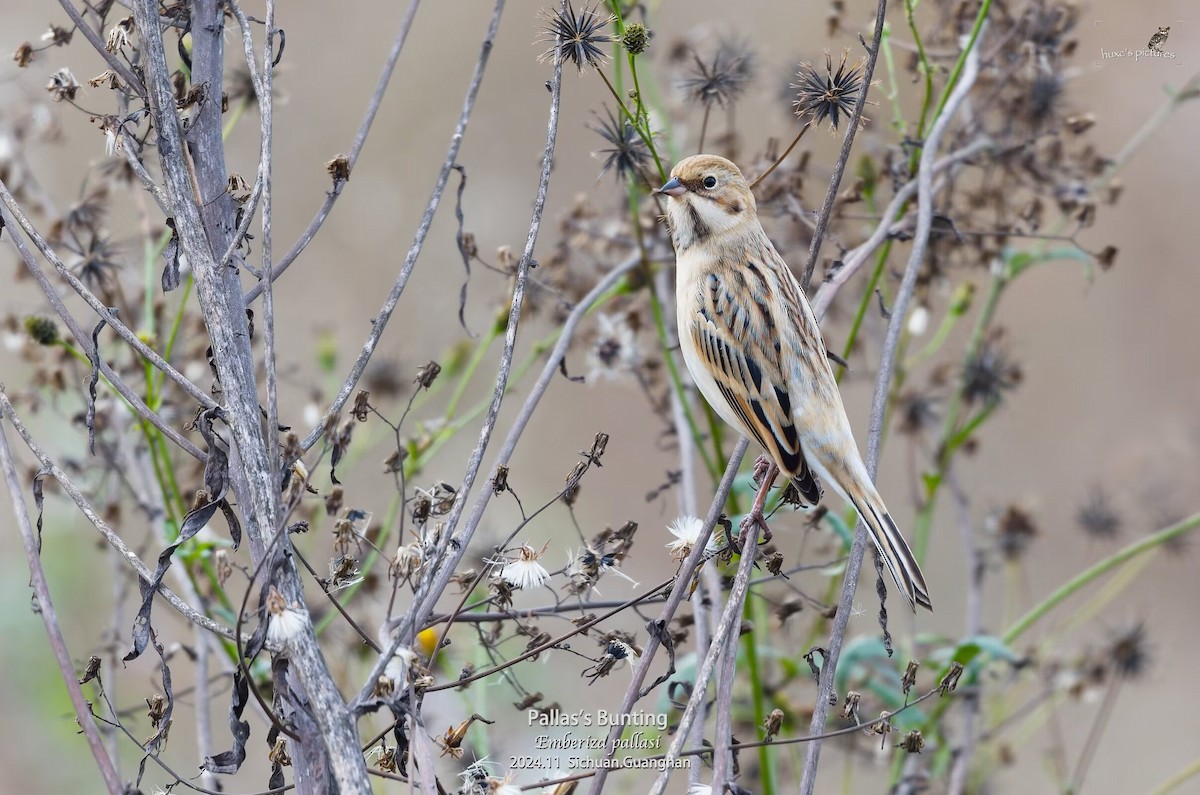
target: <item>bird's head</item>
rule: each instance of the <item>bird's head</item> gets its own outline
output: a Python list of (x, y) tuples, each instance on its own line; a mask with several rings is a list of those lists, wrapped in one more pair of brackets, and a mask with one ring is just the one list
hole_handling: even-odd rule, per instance
[(705, 242), (708, 238), (725, 233), (756, 221), (756, 204), (748, 183), (736, 165), (723, 157), (703, 154), (687, 158), (679, 162), (672, 171), (670, 180), (659, 189), (658, 193), (665, 195), (669, 222), (676, 248), (680, 250)]

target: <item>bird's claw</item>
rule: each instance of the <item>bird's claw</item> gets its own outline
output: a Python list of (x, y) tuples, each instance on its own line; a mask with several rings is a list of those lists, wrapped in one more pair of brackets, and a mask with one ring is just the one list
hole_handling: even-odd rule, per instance
[(762, 533), (761, 544), (766, 544), (772, 540), (773, 534), (770, 528), (761, 512), (752, 510), (741, 521), (739, 525), (739, 531), (736, 542), (737, 552), (741, 554), (747, 543), (755, 538), (757, 529), (761, 527)]

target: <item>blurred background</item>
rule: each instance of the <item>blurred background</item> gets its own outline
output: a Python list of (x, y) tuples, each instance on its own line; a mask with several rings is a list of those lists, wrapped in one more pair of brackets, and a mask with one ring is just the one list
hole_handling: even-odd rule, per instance
[[(1042, 266), (1009, 289), (1000, 312), (1009, 352), (1021, 364), (1022, 383), (980, 435), (978, 452), (956, 467), (976, 522), (1018, 503), (1040, 529), (1019, 586), (997, 574), (987, 580), (983, 626), (998, 634), (1006, 598), (1023, 610), (1072, 575), (1140, 536), (1200, 509), (1200, 373), (1194, 302), (1200, 291), (1199, 169), (1195, 145), (1200, 103), (1191, 103), (1158, 129), (1123, 171), (1124, 195), (1080, 239), (1091, 250), (1117, 245), (1116, 266), (1088, 281), (1077, 262)], [(350, 365), (406, 253), (453, 130), (492, 5), (481, 0), (423, 3), (360, 161), (327, 224), (275, 290), (285, 385), (284, 421), (302, 428), (314, 386), (328, 395), (339, 380), (320, 374), (316, 350), (337, 355), (339, 375)], [(1065, 651), (1103, 646), (1118, 632), (1142, 621), (1150, 657), (1147, 672), (1123, 690), (1082, 791), (1093, 793), (1148, 792), (1196, 757), (1200, 720), (1194, 662), (1200, 651), (1194, 606), (1200, 603), (1195, 548), (1158, 551), (1140, 577), (1095, 619), (1059, 641)], [(285, 4), (278, 13), (288, 44), (277, 78), (274, 248), (285, 250), (309, 222), (330, 184), (324, 163), (348, 150), (404, 10), (404, 3)], [(603, 467), (586, 480), (574, 513), (586, 536), (631, 519), (642, 527), (626, 573), (645, 584), (670, 576), (665, 525), (680, 512), (674, 492), (646, 501), (678, 462), (633, 380), (583, 385), (557, 379), (511, 464), (515, 485), (536, 504), (549, 497), (597, 430), (612, 435)], [(546, 128), (548, 64), (538, 63), (539, 2), (510, 0), (458, 161), (468, 173), (462, 212), (484, 258), (494, 263), (497, 247), (524, 245)], [(7, 792), (97, 791), (98, 783), (29, 597), (28, 572), (5, 499), (0, 514), (0, 702), (0, 761)], [(1200, 20), (1190, 2), (1101, 0), (1083, 9), (1065, 101), (1097, 116), (1093, 139), (1103, 152), (1113, 154), (1163, 105), (1166, 85), (1178, 86), (1200, 69)], [(743, 150), (759, 152), (770, 135), (787, 141), (797, 128), (781, 93), (799, 62), (857, 47), (857, 33), (869, 37), (873, 5), (848, 1), (841, 32), (826, 36), (826, 3), (688, 1), (652, 3), (652, 64), (661, 64), (671, 42), (737, 35), (758, 54), (758, 78), (735, 116)], [(6, 59), (0, 70), (0, 117), (39, 104), (62, 138), (27, 147), (32, 173), (60, 208), (77, 199), (82, 171), (104, 156), (104, 137), (87, 116), (64, 104), (50, 105), (43, 87), (51, 72), (68, 65), (81, 81), (104, 70), (99, 57), (80, 42), (43, 53), (24, 71)], [(382, 340), (382, 360), (394, 366), (405, 388), (419, 364), (442, 356), (465, 337), (455, 313), (464, 268), (455, 246), (453, 177), (414, 275)], [(43, 556), (68, 641), (80, 663), (110, 642), (111, 569), (71, 506), (55, 497), (49, 502)], [(581, 193), (607, 212), (625, 197), (592, 154), (605, 144), (590, 128), (608, 95), (599, 79), (566, 70), (559, 141), (539, 256), (549, 256), (561, 221)], [(896, 606), (892, 626), (901, 646), (916, 632), (961, 635), (967, 566), (952, 503), (944, 499), (935, 523), (927, 574), (938, 612), (911, 619)], [(9, 0), (0, 13), (0, 50), (7, 52), (67, 19), (56, 3)], [(1046, 746), (1040, 740), (1022, 744), (986, 791), (1054, 792)], [(834, 792), (848, 763), (859, 765), (852, 792), (882, 791), (887, 764), (829, 743), (817, 791)], [(878, 479), (901, 528), (911, 527), (909, 449), (898, 439), (886, 447)], [(22, 316), (45, 309), (8, 243), (0, 245), (0, 313)], [(372, 448), (352, 457), (356, 487), (347, 502), (380, 512), (391, 487)], [(506, 291), (506, 278), (479, 268), (471, 278), (466, 320), (473, 333), (486, 328)], [(85, 461), (85, 434), (50, 409), (31, 424), (53, 454)], [(513, 698), (471, 691), (430, 699), (435, 731), (473, 702), (500, 713)], [(257, 118), (252, 109), (229, 139), (230, 169), (252, 178), (257, 157)], [(1084, 698), (1063, 707), (1060, 740), (1076, 759), (1097, 707)], [(529, 542), (549, 542), (553, 570), (577, 536), (562, 511), (529, 529)], [(861, 367), (842, 385), (851, 420), (864, 443), (872, 373)], [(827, 179), (840, 138), (820, 131), (801, 144), (812, 152), (810, 202)], [(420, 478), (458, 483), (474, 432), (456, 438)], [(577, 666), (552, 657), (540, 686), (549, 700), (578, 698)], [(145, 657), (121, 675), (120, 703), (134, 706), (154, 690), (155, 667)], [(1168, 25), (1174, 59), (1102, 59), (1102, 51), (1142, 48), (1156, 28)], [(1085, 534), (1077, 518), (1099, 493), (1120, 523), (1113, 538)], [(169, 752), (180, 770), (192, 771), (191, 707), (178, 709)], [(140, 259), (133, 200), (123, 197), (110, 225), (125, 235), (131, 263)], [(871, 152), (896, 141), (884, 105), (856, 146)], [(864, 579), (850, 632), (875, 633), (875, 595)], [(31, 376), (17, 352), (0, 348), (0, 381), (15, 389)], [(484, 752), (502, 762), (528, 745), (537, 728), (522, 737), (495, 736)], [(483, 522), (489, 539), (508, 533), (517, 513), (502, 500)], [(587, 691), (594, 704), (615, 703), (626, 682), (620, 672)], [(694, 150), (700, 113), (675, 123), (675, 142), (686, 154)], [(876, 362), (884, 327), (876, 316), (866, 327), (862, 361)], [(493, 372), (486, 366), (467, 392), (468, 403), (490, 395)], [(224, 694), (212, 706), (218, 751), (226, 744)], [(825, 337), (839, 350), (847, 330), (844, 312), (826, 324)], [(255, 724), (248, 770), (265, 764), (261, 725)], [(605, 598), (627, 598), (633, 587), (610, 576), (601, 587)], [(505, 432), (529, 380), (507, 399), (498, 429)], [(80, 105), (108, 113), (101, 90), (84, 88)], [(1053, 614), (1024, 639), (1030, 643), (1060, 629)], [(804, 519), (781, 513), (773, 524), (778, 539)], [(549, 331), (544, 318), (523, 329), (523, 344)], [(587, 369), (580, 349), (567, 360), (573, 374)], [(903, 10), (893, 3), (888, 20), (903, 32)], [(233, 31), (227, 37), (231, 62), (241, 57)], [(157, 553), (154, 540), (143, 539), (143, 560)], [(1175, 791), (1200, 793), (1200, 777)], [(711, 485), (701, 481), (701, 503), (707, 506)], [(407, 395), (389, 406), (398, 417)], [(785, 252), (796, 267), (803, 252)]]

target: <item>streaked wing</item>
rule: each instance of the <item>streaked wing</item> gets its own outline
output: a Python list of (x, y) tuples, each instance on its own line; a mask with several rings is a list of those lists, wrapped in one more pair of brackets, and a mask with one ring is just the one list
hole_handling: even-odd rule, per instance
[(706, 274), (697, 305), (697, 316), (689, 326), (693, 341), (728, 406), (788, 477), (793, 478), (802, 497), (811, 504), (817, 504), (821, 495), (820, 488), (806, 462), (793, 416), (792, 400), (782, 366), (780, 337), (766, 297), (771, 294), (761, 268), (754, 263), (745, 263), (733, 268), (724, 268)]

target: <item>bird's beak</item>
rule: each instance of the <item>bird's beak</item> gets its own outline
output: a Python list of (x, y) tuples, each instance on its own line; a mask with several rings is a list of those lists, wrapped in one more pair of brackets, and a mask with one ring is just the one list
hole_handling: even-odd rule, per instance
[(673, 177), (656, 192), (672, 196), (679, 196), (688, 191), (687, 188), (683, 185), (677, 177)]

